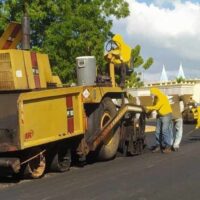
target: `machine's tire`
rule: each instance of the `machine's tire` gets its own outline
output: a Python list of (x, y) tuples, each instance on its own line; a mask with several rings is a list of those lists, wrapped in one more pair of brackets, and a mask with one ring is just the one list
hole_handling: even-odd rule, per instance
[[(111, 98), (107, 97), (105, 97), (99, 105), (97, 109), (90, 115), (88, 123), (89, 127), (88, 128), (88, 132), (90, 135), (93, 134), (97, 133), (104, 125), (116, 115), (117, 111), (115, 106)], [(95, 155), (95, 157), (96, 155), (98, 160), (108, 160), (114, 158), (117, 152), (118, 147), (120, 138), (120, 131), (119, 127), (117, 127), (112, 130), (109, 137), (97, 148), (97, 151)]]
[(71, 165), (71, 150), (70, 148), (66, 149), (62, 148), (58, 150), (56, 154), (55, 154), (51, 163), (50, 169), (51, 171), (60, 172), (64, 172), (69, 170)]
[(40, 178), (45, 174), (46, 166), (46, 160), (45, 153), (38, 154), (41, 152), (42, 150), (38, 148), (39, 149), (34, 149), (34, 150), (30, 152), (29, 156), (30, 158), (36, 155), (39, 154), (39, 155), (35, 158), (27, 162), (27, 164), (25, 166), (24, 173), (23, 171), (24, 175), (24, 178), (29, 178), (36, 179)]

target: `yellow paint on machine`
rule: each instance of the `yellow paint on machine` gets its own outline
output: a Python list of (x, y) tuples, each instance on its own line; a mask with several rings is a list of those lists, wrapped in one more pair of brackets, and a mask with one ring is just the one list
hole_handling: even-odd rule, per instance
[[(23, 50), (10, 49), (8, 50), (1, 50), (0, 59), (0, 89), (7, 90), (15, 90), (34, 89), (38, 88), (36, 83), (39, 83), (39, 88), (47, 88), (49, 84), (50, 85), (57, 85), (62, 86), (61, 82), (58, 76), (53, 76), (51, 70), (48, 55), (46, 54), (37, 53)], [(35, 76), (37, 76), (37, 80), (36, 81)], [(35, 54), (35, 57), (31, 56)], [(36, 65), (38, 66), (33, 66)]]
[(6, 29), (3, 34), (0, 38), (0, 49), (13, 49), (17, 48), (17, 46), (22, 39), (22, 33), (21, 24), (20, 24), (16, 22), (11, 22)]
[[(117, 94), (121, 95), (123, 92), (123, 90), (119, 87), (105, 87), (89, 86), (83, 86), (83, 102), (86, 103), (99, 103), (106, 94)], [(88, 95), (87, 97), (84, 97), (84, 92), (87, 91)], [(125, 94), (125, 91), (124, 92)]]
[[(102, 87), (104, 88), (95, 87), (91, 87), (75, 86), (77, 87), (60, 88), (48, 89), (36, 91), (28, 92), (24, 92), (20, 94), (18, 101), (19, 127), (20, 145), (19, 149), (23, 149), (53, 142), (67, 138), (70, 138), (78, 135), (85, 134), (87, 126), (86, 124), (87, 122), (84, 107), (84, 103), (96, 103), (101, 101), (103, 96), (107, 94), (112, 92), (117, 93), (122, 90), (117, 89)], [(68, 116), (69, 109), (67, 107), (67, 97), (72, 97), (72, 102), (73, 108), (70, 107), (70, 114), (72, 116)], [(68, 127), (68, 118), (73, 117), (73, 131), (69, 131), (71, 127)], [(91, 93), (90, 97), (86, 98), (83, 97), (83, 94), (86, 89)]]
[[(68, 138), (85, 133), (85, 116), (82, 102), (81, 98), (81, 89), (77, 90), (78, 89), (76, 86), (76, 91), (72, 88), (67, 88), (48, 90), (41, 91), (35, 92), (21, 93), (18, 103), (19, 113), (19, 122), (20, 126), (19, 128), (21, 145), (20, 149), (24, 149), (30, 147), (36, 146), (60, 140), (66, 138)], [(73, 103), (73, 108), (74, 124), (75, 124), (73, 133), (68, 131), (69, 127), (67, 127), (67, 112), (66, 97), (71, 95)]]
[(26, 73), (24, 65), (23, 55), (22, 51), (12, 50), (3, 50), (5, 51), (0, 51), (2, 52), (0, 58), (1, 62), (0, 63), (0, 73), (2, 78), (0, 80), (0, 88), (5, 90), (20, 89), (27, 89), (28, 85), (27, 82)]
[(123, 90), (119, 87), (82, 86), (70, 87), (63, 87), (59, 77), (53, 76), (51, 70), (49, 62), (48, 55), (29, 51), (12, 49), (7, 50), (1, 50), (0, 57), (0, 90), (5, 91), (16, 91), (20, 92), (17, 104), (18, 103), (18, 137), (19, 150), (41, 145), (76, 136), (81, 134), (85, 134), (87, 126), (87, 122), (84, 107), (85, 104), (89, 104), (100, 103), (105, 95), (115, 94), (119, 97)]

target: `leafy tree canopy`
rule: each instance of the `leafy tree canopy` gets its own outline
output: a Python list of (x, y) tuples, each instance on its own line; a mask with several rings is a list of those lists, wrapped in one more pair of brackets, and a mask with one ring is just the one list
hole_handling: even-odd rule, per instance
[(141, 73), (139, 75), (135, 70), (135, 69), (140, 67), (144, 69), (145, 70), (149, 69), (151, 65), (152, 65), (154, 61), (152, 57), (149, 57), (145, 62), (141, 55), (141, 47), (140, 45), (136, 45), (132, 50), (131, 53), (132, 61), (132, 65), (133, 71), (130, 76), (127, 77), (126, 84), (127, 87), (138, 87), (136, 88), (143, 86), (144, 84), (141, 79), (141, 77), (140, 79)]
[(182, 75), (181, 77), (177, 77), (176, 80), (177, 83), (182, 83), (186, 81), (184, 77), (183, 79)]
[(0, 0), (0, 34), (9, 21), (21, 21), (23, 13), (24, 5), (25, 3), (31, 20), (31, 42), (32, 48), (45, 52), (49, 55), (54, 72), (58, 74), (65, 83), (75, 80), (75, 58), (79, 56), (93, 55), (96, 57), (98, 66), (103, 66), (104, 44), (108, 38), (112, 24), (110, 16), (114, 16), (117, 18), (122, 18), (128, 16), (129, 12), (128, 7), (128, 3), (124, 0)]

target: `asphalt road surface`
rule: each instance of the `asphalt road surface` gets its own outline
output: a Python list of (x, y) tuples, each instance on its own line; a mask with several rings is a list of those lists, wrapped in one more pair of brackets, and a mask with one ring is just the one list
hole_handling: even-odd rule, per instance
[[(8, 179), (0, 179), (0, 200), (59, 200), (63, 199), (68, 200), (107, 200), (116, 199), (123, 200), (127, 199), (134, 200), (200, 200), (200, 130), (194, 130), (194, 125), (188, 124), (190, 125), (184, 125), (184, 136), (182, 142), (181, 147), (179, 152), (173, 152), (169, 154), (155, 153), (151, 153), (147, 148), (143, 155), (131, 157), (118, 157), (112, 161), (95, 163), (96, 164), (87, 165), (82, 168), (72, 167), (70, 171), (65, 173), (48, 173), (42, 179), (36, 180), (25, 180), (15, 183), (14, 180)], [(148, 147), (152, 144), (152, 134), (148, 134), (147, 138)]]

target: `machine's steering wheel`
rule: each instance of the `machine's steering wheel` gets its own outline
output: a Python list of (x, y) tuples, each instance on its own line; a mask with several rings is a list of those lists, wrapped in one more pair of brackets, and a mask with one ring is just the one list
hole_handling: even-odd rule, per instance
[(113, 40), (111, 40), (107, 42), (106, 47), (106, 51), (109, 52), (115, 49), (116, 49), (117, 45), (116, 44)]

